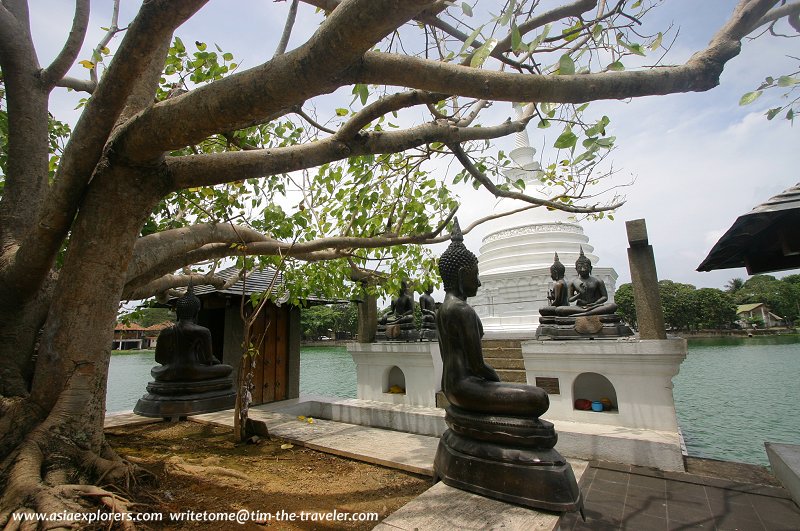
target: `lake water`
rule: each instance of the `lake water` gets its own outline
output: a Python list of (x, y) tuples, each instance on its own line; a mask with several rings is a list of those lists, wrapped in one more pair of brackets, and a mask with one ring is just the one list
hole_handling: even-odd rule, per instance
[(687, 358), (680, 367), (680, 372), (673, 380), (676, 412), (690, 455), (758, 464), (769, 464), (763, 445), (764, 441), (800, 444), (800, 336), (768, 336), (749, 338), (723, 338), (690, 340)]
[[(689, 341), (689, 353), (673, 383), (677, 417), (685, 438), (689, 455), (758, 464), (768, 464), (763, 441), (800, 444), (800, 336), (773, 336), (754, 338), (730, 338), (694, 340)], [(310, 347), (301, 350), (300, 393), (352, 399), (356, 395), (355, 363), (344, 347)], [(130, 410), (144, 393), (154, 359), (152, 351), (133, 354), (114, 354), (110, 365), (107, 410), (111, 412)]]

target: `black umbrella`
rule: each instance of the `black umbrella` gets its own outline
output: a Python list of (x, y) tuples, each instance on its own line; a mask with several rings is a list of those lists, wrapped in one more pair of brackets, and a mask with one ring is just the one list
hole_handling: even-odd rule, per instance
[(719, 239), (703, 262), (698, 266), (697, 271), (707, 271), (741, 267), (745, 267), (750, 275), (775, 271), (800, 268), (800, 183), (754, 208), (749, 214), (741, 215), (726, 233)]

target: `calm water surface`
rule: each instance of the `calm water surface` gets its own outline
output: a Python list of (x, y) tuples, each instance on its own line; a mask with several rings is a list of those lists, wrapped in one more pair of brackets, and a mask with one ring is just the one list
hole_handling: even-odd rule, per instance
[[(689, 354), (673, 381), (676, 412), (690, 455), (759, 464), (767, 464), (763, 441), (800, 444), (800, 336), (776, 336), (761, 338), (729, 338), (689, 341)], [(344, 347), (310, 347), (301, 349), (300, 393), (352, 399), (356, 395), (355, 363)], [(106, 409), (110, 412), (131, 410), (145, 391), (150, 369), (155, 363), (151, 351), (134, 354), (112, 356)]]
[(753, 338), (723, 338), (690, 340), (687, 358), (681, 365), (679, 374), (673, 380), (676, 412), (690, 455), (759, 464), (768, 464), (763, 442), (767, 441), (800, 444), (800, 336), (773, 336)]
[[(356, 398), (356, 368), (351, 356), (344, 347), (330, 347), (305, 347), (301, 349), (300, 374), (300, 393), (305, 394), (312, 394), (330, 397)], [(147, 384), (150, 379), (150, 369), (155, 366), (154, 351), (127, 351), (127, 354), (119, 353), (112, 355), (110, 366), (106, 408), (108, 412), (114, 412), (132, 410), (138, 400), (145, 393)]]

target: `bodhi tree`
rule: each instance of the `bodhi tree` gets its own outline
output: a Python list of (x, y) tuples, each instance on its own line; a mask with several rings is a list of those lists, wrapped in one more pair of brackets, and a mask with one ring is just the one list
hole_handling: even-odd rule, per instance
[[(607, 133), (608, 118), (585, 122), (581, 114), (587, 102), (712, 89), (746, 36), (771, 21), (779, 0), (742, 0), (708, 45), (683, 64), (626, 70), (627, 58), (661, 48), (664, 35), (639, 36), (635, 27), (651, 8), (645, 1), (577, 0), (546, 10), (537, 1), (449, 2), (438, 0), (294, 0), (287, 3), (286, 31), (276, 36), (275, 55), (246, 70), (235, 64), (232, 55), (199, 42), (191, 52), (173, 32), (204, 7), (205, 0), (148, 0), (122, 30), (115, 13), (107, 34), (89, 58), (79, 56), (87, 33), (90, 0), (76, 0), (71, 29), (61, 51), (49, 65), (40, 65), (26, 0), (1, 0), (0, 5), (0, 67), (2, 71), (0, 118), (0, 479), (0, 527), (12, 521), (14, 512), (77, 509), (90, 498), (122, 511), (125, 503), (93, 485), (126, 485), (141, 472), (106, 445), (102, 429), (112, 330), (120, 301), (164, 294), (193, 280), (219, 284), (213, 264), (200, 270), (191, 266), (234, 256), (245, 267), (253, 255), (285, 268), (298, 298), (311, 286), (344, 285), (343, 279), (369, 280), (372, 271), (411, 263), (418, 277), (431, 270), (431, 258), (418, 245), (441, 241), (458, 204), (445, 172), (430, 172), (456, 162), (460, 166), (452, 180), (468, 182), (494, 196), (520, 199), (521, 208), (544, 207), (597, 216), (618, 206), (618, 200), (598, 200), (589, 186), (599, 179), (596, 167), (614, 141)], [(558, 162), (542, 171), (546, 195), (502, 176), (509, 159), (482, 152), (485, 142), (521, 131), (530, 121), (557, 129)], [(80, 118), (72, 127), (58, 121), (48, 107), (51, 92), (67, 88), (87, 93)], [(298, 9), (316, 9), (319, 24), (311, 36), (289, 51), (287, 45)], [(524, 111), (513, 119), (492, 119), (491, 102), (520, 102)], [(329, 94), (340, 91), (354, 98), (351, 104), (329, 106)], [(66, 75), (76, 62), (89, 68), (86, 79)]]

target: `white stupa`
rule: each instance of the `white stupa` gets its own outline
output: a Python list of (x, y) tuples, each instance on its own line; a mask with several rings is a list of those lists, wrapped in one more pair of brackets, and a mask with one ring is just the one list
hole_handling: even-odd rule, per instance
[[(574, 265), (582, 249), (593, 265), (592, 275), (604, 281), (612, 302), (618, 276), (614, 269), (595, 266), (599, 259), (593, 252), (594, 248), (573, 215), (540, 207), (490, 221), (485, 224), (488, 230), (482, 241), (479, 258), (481, 287), (470, 301), (481, 319), (486, 338), (533, 338), (539, 323), (539, 308), (548, 304), (547, 294), (552, 285), (550, 270), (556, 252), (566, 268), (566, 281), (577, 276)], [(531, 145), (525, 130), (516, 135), (514, 149), (508, 154), (515, 163), (515, 167), (506, 171), (506, 176), (514, 180), (524, 178), (527, 192), (543, 188), (539, 178), (542, 166), (533, 159), (536, 151)], [(501, 199), (494, 205), (493, 214), (518, 209), (525, 204), (509, 199)], [(522, 106), (515, 106), (519, 115), (522, 111)]]

